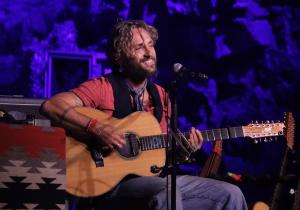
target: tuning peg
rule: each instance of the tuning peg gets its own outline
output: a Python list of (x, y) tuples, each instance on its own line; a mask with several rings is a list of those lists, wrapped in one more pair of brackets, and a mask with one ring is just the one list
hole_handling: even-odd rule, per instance
[(258, 124), (258, 121), (256, 119), (255, 124)]
[(254, 143), (257, 144), (258, 142), (257, 138), (256, 140), (255, 138)]
[(268, 120), (267, 119), (265, 123), (268, 124), (271, 122)]
[(257, 138), (256, 141), (256, 143), (261, 143), (262, 141), (262, 139), (261, 138)]
[(263, 142), (264, 140), (264, 142), (268, 142), (267, 138), (264, 138)]
[(292, 195), (296, 193), (295, 189), (292, 188), (288, 191), (290, 192), (288, 193)]

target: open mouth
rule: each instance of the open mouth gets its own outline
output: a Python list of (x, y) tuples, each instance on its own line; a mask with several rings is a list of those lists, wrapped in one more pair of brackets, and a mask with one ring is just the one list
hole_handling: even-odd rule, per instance
[(152, 66), (155, 65), (155, 61), (153, 59), (149, 59), (142, 62), (144, 63), (148, 66)]

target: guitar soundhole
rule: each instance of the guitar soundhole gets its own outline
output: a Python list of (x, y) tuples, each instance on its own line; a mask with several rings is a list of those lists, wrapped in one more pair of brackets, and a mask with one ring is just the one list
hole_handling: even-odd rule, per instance
[(126, 145), (122, 146), (124, 147), (118, 149), (119, 154), (124, 157), (127, 158), (133, 158), (138, 155), (140, 151), (139, 146), (138, 136), (136, 134), (132, 133), (126, 133), (125, 135)]

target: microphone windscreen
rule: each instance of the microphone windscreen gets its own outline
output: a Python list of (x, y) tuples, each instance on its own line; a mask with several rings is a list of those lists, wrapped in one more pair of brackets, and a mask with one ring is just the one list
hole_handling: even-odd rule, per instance
[(183, 66), (183, 65), (179, 63), (175, 63), (174, 65), (173, 63), (173, 71), (176, 73), (178, 73)]

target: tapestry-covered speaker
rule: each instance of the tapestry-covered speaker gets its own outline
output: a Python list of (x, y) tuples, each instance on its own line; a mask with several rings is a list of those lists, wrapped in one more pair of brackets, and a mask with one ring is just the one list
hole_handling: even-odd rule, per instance
[(65, 209), (65, 133), (62, 128), (27, 125), (0, 123), (0, 209)]

